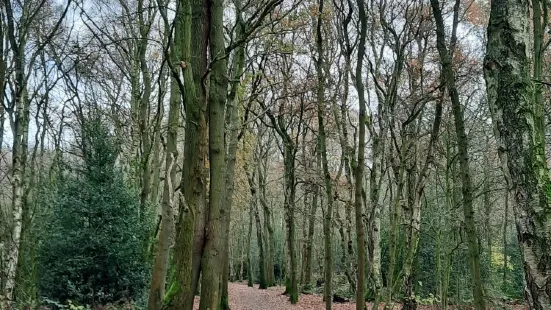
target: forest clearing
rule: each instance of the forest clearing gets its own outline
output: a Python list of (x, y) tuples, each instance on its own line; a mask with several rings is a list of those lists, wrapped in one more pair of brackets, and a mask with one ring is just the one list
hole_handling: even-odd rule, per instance
[(551, 310), (551, 0), (0, 0), (0, 310), (242, 310), (331, 309), (380, 310), (475, 309)]

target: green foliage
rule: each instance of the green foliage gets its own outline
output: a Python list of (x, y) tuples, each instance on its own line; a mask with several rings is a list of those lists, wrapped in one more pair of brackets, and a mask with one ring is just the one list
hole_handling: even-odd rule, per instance
[(63, 302), (71, 300), (79, 304), (104, 304), (124, 299), (134, 299), (141, 293), (148, 281), (148, 265), (141, 241), (148, 229), (139, 219), (139, 205), (138, 196), (124, 181), (121, 173), (115, 166), (117, 154), (113, 139), (101, 121), (95, 120), (90, 122), (83, 128), (78, 142), (82, 156), (82, 164), (69, 170), (60, 180), (52, 206), (52, 211), (47, 220), (45, 235), (40, 250), (40, 287), (42, 296)]
[[(524, 298), (524, 277), (523, 262), (522, 253), (518, 244), (518, 240), (514, 234), (511, 234), (508, 241), (508, 245), (506, 253), (507, 257), (508, 255), (507, 276), (506, 283), (503, 283), (502, 290), (507, 298), (520, 300)], [(499, 270), (503, 273), (503, 267)]]

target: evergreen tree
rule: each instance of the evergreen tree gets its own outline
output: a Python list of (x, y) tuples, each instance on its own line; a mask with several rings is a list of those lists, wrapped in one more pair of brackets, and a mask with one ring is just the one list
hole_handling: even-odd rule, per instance
[(40, 251), (40, 286), (42, 295), (52, 299), (63, 301), (70, 300), (91, 304), (111, 302), (126, 298), (135, 298), (145, 287), (148, 281), (147, 263), (141, 242), (143, 234), (147, 230), (140, 221), (138, 197), (123, 179), (122, 174), (115, 166), (117, 154), (114, 140), (109, 133), (107, 127), (98, 120), (93, 120), (83, 126), (78, 142), (82, 157), (82, 166), (71, 169), (61, 178), (46, 227), (46, 235)]

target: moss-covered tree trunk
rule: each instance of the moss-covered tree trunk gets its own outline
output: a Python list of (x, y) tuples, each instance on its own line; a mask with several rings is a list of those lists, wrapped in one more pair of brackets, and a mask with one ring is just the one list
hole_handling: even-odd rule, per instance
[(514, 199), (513, 207), (520, 246), (522, 251), (526, 286), (526, 297), (531, 310), (551, 309), (551, 276), (551, 226), (550, 183), (544, 148), (545, 140), (540, 123), (538, 107), (534, 102), (534, 86), (530, 78), (529, 48), (530, 44), (529, 0), (492, 0), (488, 29), (488, 38), (484, 68), (489, 105), (497, 131), (499, 145), (504, 145), (504, 152), (500, 158), (510, 176), (512, 192)]
[[(192, 0), (179, 0), (175, 24), (176, 31), (175, 39), (182, 39), (181, 56), (180, 61), (174, 61), (174, 65), (182, 68), (184, 80), (186, 123), (184, 154), (180, 186), (184, 199), (179, 199), (179, 216), (174, 253), (174, 265), (169, 288), (164, 301), (168, 309), (192, 309), (199, 273), (197, 251), (201, 252), (195, 244), (196, 237), (202, 240), (203, 221), (201, 215), (204, 211), (206, 200), (206, 182), (204, 173), (206, 160), (207, 140), (206, 109), (203, 92), (201, 86), (201, 75), (204, 70), (203, 56), (205, 52), (204, 44), (200, 39), (202, 24), (192, 22), (201, 17), (201, 9), (202, 1)], [(172, 92), (180, 98), (177, 81), (173, 80)], [(182, 33), (178, 37), (177, 33)]]
[(224, 37), (224, 24), (223, 20), (224, 4), (223, 0), (208, 1), (210, 16), (209, 48), (211, 57), (208, 113), (209, 117), (209, 159), (210, 169), (208, 213), (205, 236), (205, 243), (202, 261), (202, 276), (200, 310), (217, 309), (220, 304), (220, 287), (222, 274), (223, 228), (223, 220), (227, 211), (223, 204), (225, 200), (225, 182), (226, 178), (225, 145), (224, 135), (225, 129), (225, 120), (224, 116), (227, 96), (228, 79), (227, 74), (227, 62)]
[[(189, 302), (193, 302), (194, 295), (198, 292), (199, 281), (202, 267), (202, 259), (205, 241), (205, 227), (208, 215), (207, 204), (206, 158), (208, 150), (207, 101), (207, 90), (205, 78), (207, 71), (207, 50), (209, 41), (210, 23), (207, 17), (207, 7), (206, 0), (191, 0), (191, 28), (190, 61), (193, 73), (193, 78), (197, 99), (197, 105), (191, 109), (197, 109), (196, 127), (191, 124), (187, 127), (197, 128), (197, 132), (186, 130), (186, 141), (193, 141), (185, 144), (190, 148), (183, 151), (190, 152), (195, 159), (190, 159), (194, 164), (190, 176), (193, 184), (190, 189), (189, 184), (183, 188), (188, 188), (190, 192), (184, 191), (187, 203), (194, 204), (195, 217), (193, 242), (192, 275), (192, 286), (186, 297)], [(186, 178), (182, 178), (182, 182), (186, 182)], [(201, 165), (198, 158), (202, 160)], [(184, 160), (189, 156), (185, 155)]]

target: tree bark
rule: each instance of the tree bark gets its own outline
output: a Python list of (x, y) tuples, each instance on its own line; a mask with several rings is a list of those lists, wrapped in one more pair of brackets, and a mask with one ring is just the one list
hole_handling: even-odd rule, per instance
[[(232, 76), (231, 89), (228, 95), (228, 100), (226, 111), (226, 129), (229, 139), (226, 154), (227, 152), (225, 207), (227, 210), (223, 219), (223, 229), (224, 233), (223, 240), (223, 256), (221, 306), (224, 309), (229, 309), (228, 299), (229, 265), (229, 245), (230, 231), (231, 211), (233, 202), (235, 167), (238, 144), (238, 134), (237, 125), (239, 118), (239, 109), (238, 104), (240, 100), (240, 96), (238, 96), (239, 87), (241, 87), (241, 77), (243, 73), (245, 58), (245, 47), (241, 44), (237, 48), (233, 58), (232, 69)], [(241, 38), (245, 30), (244, 22), (241, 17), (240, 1), (235, 2), (238, 17), (236, 36)]]
[(357, 5), (359, 10), (360, 30), (357, 57), (355, 84), (358, 93), (359, 101), (359, 128), (358, 143), (357, 166), (355, 170), (355, 199), (354, 204), (356, 221), (357, 251), (357, 277), (356, 300), (356, 310), (364, 310), (365, 306), (365, 233), (363, 221), (363, 213), (362, 196), (365, 160), (366, 132), (366, 104), (365, 93), (362, 76), (366, 42), (367, 26), (366, 6), (363, 0), (357, 0)]
[(157, 310), (161, 309), (162, 304), (165, 292), (165, 285), (169, 264), (169, 256), (173, 241), (174, 229), (174, 223), (173, 200), (174, 195), (173, 186), (173, 180), (176, 176), (176, 172), (173, 166), (176, 160), (175, 156), (176, 152), (177, 124), (180, 111), (179, 106), (179, 99), (176, 104), (172, 104), (170, 113), (171, 123), (169, 131), (169, 137), (167, 140), (167, 152), (169, 152), (166, 158), (166, 166), (164, 187), (163, 194), (161, 226), (157, 246), (155, 259), (151, 281), (148, 303), (148, 310)]
[(26, 36), (17, 34), (16, 31), (27, 31), (27, 29), (15, 29), (16, 23), (12, 6), (11, 1), (5, 0), (4, 4), (7, 22), (7, 34), (13, 54), (14, 72), (15, 75), (13, 95), (12, 110), (15, 115), (15, 121), (12, 125), (13, 136), (12, 151), (11, 184), (12, 197), (11, 212), (9, 222), (8, 234), (5, 241), (5, 248), (2, 259), (5, 266), (2, 272), (2, 291), (1, 295), (6, 299), (6, 305), (0, 305), (7, 308), (11, 308), (11, 303), (14, 299), (19, 253), (19, 249), (21, 244), (23, 209), (23, 195), (25, 188), (25, 169), (27, 160), (29, 116), (29, 103), (26, 84), (26, 75), (25, 71), (26, 65), (25, 55), (26, 41)]
[(248, 224), (247, 243), (246, 248), (247, 254), (246, 258), (247, 266), (247, 283), (248, 287), (253, 287), (254, 283), (253, 279), (252, 264), (251, 243), (252, 239), (253, 221), (253, 216), (254, 210), (253, 206), (254, 202), (251, 198), (251, 200), (249, 204), (249, 219)]
[[(259, 275), (259, 289), (266, 289), (267, 287), (265, 267), (266, 265), (265, 259), (265, 255), (262, 232), (263, 231), (259, 212), (258, 201), (258, 191), (257, 187), (255, 183), (255, 174), (256, 168), (249, 169), (245, 167), (246, 171), (251, 194), (251, 203), (252, 213), (254, 213), (254, 216), (256, 228), (257, 241), (259, 250), (259, 261), (258, 259), (260, 277)], [(252, 223), (250, 227), (252, 229)]]
[(272, 220), (272, 213), (268, 205), (266, 195), (266, 174), (267, 162), (266, 164), (267, 158), (262, 158), (260, 164), (258, 168), (258, 181), (260, 194), (259, 196), (260, 204), (262, 205), (264, 220), (264, 225), (267, 231), (266, 237), (267, 239), (266, 245), (267, 251), (266, 250), (267, 256), (266, 262), (267, 266), (266, 268), (267, 278), (267, 286), (271, 286), (275, 285), (274, 272), (274, 263), (275, 249), (274, 230)]
[(332, 238), (333, 193), (332, 181), (328, 166), (325, 126), (324, 121), (324, 115), (326, 111), (324, 94), (325, 92), (325, 79), (323, 71), (324, 61), (323, 37), (322, 33), (324, 0), (319, 0), (318, 9), (318, 14), (316, 30), (316, 45), (317, 57), (315, 62), (316, 66), (317, 80), (317, 108), (318, 130), (318, 139), (319, 151), (321, 154), (321, 162), (323, 170), (327, 200), (327, 208), (325, 211), (323, 227), (324, 231), (324, 276), (325, 280), (324, 287), (324, 292), (325, 308), (328, 310), (332, 309), (332, 275), (333, 271)]
[[(175, 40), (181, 40), (181, 47), (176, 45), (175, 51), (179, 57), (172, 58), (173, 65), (182, 68), (184, 81), (186, 122), (184, 155), (180, 185), (183, 198), (179, 200), (179, 216), (174, 253), (174, 269), (168, 291), (164, 299), (167, 309), (181, 309), (188, 310), (192, 309), (199, 276), (200, 259), (202, 252), (204, 228), (204, 218), (206, 199), (206, 180), (204, 171), (206, 163), (207, 141), (206, 109), (205, 98), (201, 82), (204, 67), (205, 43), (201, 40), (204, 29), (202, 0), (179, 0), (175, 24)], [(178, 86), (178, 82), (174, 76), (171, 88), (171, 96), (181, 98)]]
[(498, 134), (498, 144), (503, 147), (502, 164), (507, 167), (506, 175), (509, 174), (514, 202), (513, 206), (519, 243), (522, 251), (526, 286), (525, 294), (530, 308), (536, 310), (551, 309), (551, 253), (549, 249), (551, 245), (551, 213), (548, 169), (544, 149), (545, 139), (539, 121), (538, 107), (534, 103), (534, 86), (530, 79), (530, 61), (528, 53), (530, 43), (529, 4), (528, 0), (517, 1), (513, 0), (492, 0), (488, 29), (488, 38), (484, 68), (489, 105)]
[(221, 265), (222, 253), (223, 225), (222, 221), (225, 217), (228, 210), (223, 207), (225, 195), (225, 173), (226, 175), (224, 128), (225, 120), (224, 115), (227, 96), (228, 79), (226, 73), (227, 65), (224, 36), (224, 27), (223, 22), (224, 4), (222, 0), (213, 0), (209, 3), (210, 21), (210, 34), (209, 41), (211, 60), (211, 65), (209, 93), (209, 155), (210, 171), (209, 206), (205, 237), (205, 243), (202, 261), (202, 273), (200, 310), (217, 309), (220, 304)]

